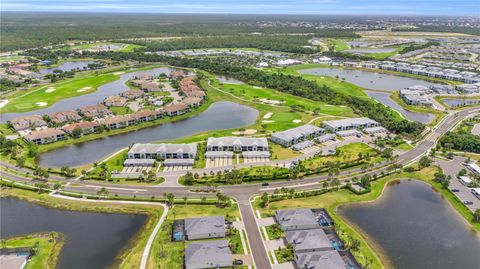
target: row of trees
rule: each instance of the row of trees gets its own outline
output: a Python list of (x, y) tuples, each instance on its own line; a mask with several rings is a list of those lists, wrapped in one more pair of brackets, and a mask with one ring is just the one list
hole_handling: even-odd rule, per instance
[(480, 153), (480, 137), (476, 135), (469, 133), (463, 133), (447, 132), (440, 140), (440, 145), (445, 148), (471, 152), (476, 153)]

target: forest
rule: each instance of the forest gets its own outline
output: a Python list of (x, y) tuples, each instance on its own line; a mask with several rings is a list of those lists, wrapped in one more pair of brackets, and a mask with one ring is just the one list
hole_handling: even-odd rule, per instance
[(480, 138), (478, 135), (474, 135), (470, 133), (459, 133), (449, 132), (443, 136), (440, 141), (441, 146), (445, 148), (476, 153), (480, 153)]
[(144, 14), (111, 14), (89, 13), (78, 14), (68, 13), (22, 13), (8, 12), (2, 14), (2, 28), (1, 51), (17, 50), (64, 43), (69, 41), (88, 40), (111, 40), (156, 37), (220, 36), (224, 35), (233, 36), (240, 34), (258, 33), (263, 34), (296, 34), (307, 33), (313, 36), (322, 37), (360, 37), (352, 31), (332, 29), (318, 29), (307, 27), (276, 26), (264, 27), (254, 24), (257, 18), (245, 15), (200, 15), (164, 14), (160, 15)]

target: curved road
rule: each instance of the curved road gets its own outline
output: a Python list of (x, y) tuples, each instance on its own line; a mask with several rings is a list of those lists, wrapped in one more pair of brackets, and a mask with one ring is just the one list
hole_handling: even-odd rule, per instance
[[(284, 187), (293, 188), (298, 190), (302, 189), (306, 190), (318, 187), (318, 181), (329, 179), (327, 175), (323, 175), (291, 181), (272, 182), (268, 188), (264, 188), (259, 184), (237, 185), (218, 187), (223, 193), (236, 199), (242, 216), (251, 250), (256, 268), (263, 269), (271, 268), (267, 253), (264, 247), (263, 242), (249, 198), (262, 192), (271, 192), (278, 188)], [(104, 187), (109, 189), (110, 193), (117, 193), (121, 195), (152, 196), (160, 196), (166, 193), (172, 193), (177, 197), (198, 197), (209, 196), (210, 194), (191, 192), (188, 187), (136, 186), (121, 185), (104, 183), (93, 183), (76, 181), (74, 185), (67, 184), (64, 190), (86, 193), (96, 193), (98, 189)], [(480, 108), (475, 107), (452, 113), (447, 116), (434, 127), (427, 136), (412, 149), (400, 155), (397, 161), (398, 164), (406, 165), (418, 159), (436, 145), (438, 139), (445, 133), (453, 128), (470, 114), (479, 112)], [(0, 175), (5, 178), (22, 182), (29, 182), (31, 179), (1, 171)], [(378, 173), (387, 169), (385, 165), (374, 171), (367, 172), (364, 174), (374, 173)], [(346, 176), (353, 171), (344, 171), (340, 175)], [(15, 167), (5, 163), (1, 163), (2, 165), (13, 169)], [(66, 180), (55, 175), (55, 179), (59, 179)]]

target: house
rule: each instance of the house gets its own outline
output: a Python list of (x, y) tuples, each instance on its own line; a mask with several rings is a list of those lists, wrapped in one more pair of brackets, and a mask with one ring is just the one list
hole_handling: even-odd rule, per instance
[(307, 230), (302, 230), (286, 231), (285, 235), (287, 242), (293, 245), (295, 253), (333, 250), (332, 243), (323, 229), (311, 229)]
[(37, 144), (44, 144), (51, 143), (56, 141), (65, 139), (65, 132), (61, 130), (57, 129), (49, 128), (33, 131), (26, 135), (25, 134), (25, 139), (30, 142)]
[(116, 116), (108, 117), (99, 121), (101, 123), (105, 125), (105, 128), (110, 129), (114, 129), (123, 128), (131, 125), (135, 125), (136, 123), (134, 118), (129, 115), (120, 115)]
[(364, 128), (363, 131), (364, 132), (367, 134), (371, 134), (369, 135), (381, 133), (386, 133), (387, 131), (386, 129), (380, 126), (376, 126), (378, 127), (374, 127)]
[(280, 132), (273, 133), (270, 138), (272, 142), (288, 147), (311, 138), (316, 137), (324, 133), (324, 129), (318, 127), (313, 125), (304, 125), (294, 128), (290, 129)]
[(34, 129), (39, 127), (43, 127), (47, 126), (47, 124), (40, 115), (33, 115), (29, 116), (19, 117), (12, 120), (10, 122), (13, 128), (17, 131), (25, 130), (30, 129)]
[(459, 180), (463, 185), (467, 186), (472, 183), (472, 179), (469, 178), (471, 177), (465, 176), (459, 176)]
[(207, 151), (232, 151), (236, 152), (251, 151), (268, 151), (268, 143), (267, 139), (263, 137), (261, 138), (239, 137), (223, 137), (217, 138), (211, 137), (207, 139)]
[(314, 229), (319, 228), (319, 225), (313, 213), (310, 209), (296, 209), (292, 210), (277, 210), (275, 213), (275, 219), (280, 226), (281, 226), (284, 231)]
[(176, 104), (171, 104), (165, 107), (164, 109), (167, 115), (170, 116), (174, 116), (181, 115), (185, 113), (186, 113), (188, 108), (186, 104), (182, 103), (178, 103)]
[(404, 94), (402, 97), (402, 98), (406, 104), (413, 105), (418, 105), (431, 106), (432, 104), (430, 100), (425, 96), (414, 94)]
[(154, 82), (147, 82), (140, 85), (141, 90), (143, 90), (145, 92), (156, 92), (161, 90), (158, 84)]
[(296, 253), (294, 258), (297, 268), (306, 269), (326, 269), (324, 268), (333, 269), (338, 269), (353, 268), (351, 269), (357, 268), (352, 266), (348, 266), (344, 260), (343, 260), (338, 251), (334, 250), (330, 250), (326, 251), (306, 252)]
[(474, 173), (478, 175), (480, 175), (480, 167), (475, 163), (469, 163), (465, 165), (468, 166), (466, 167)]
[(189, 240), (203, 239), (214, 238), (225, 237), (225, 221), (224, 216), (208, 216), (210, 217), (190, 218), (185, 219), (185, 231), (186, 239)]
[(105, 106), (112, 107), (122, 107), (126, 105), (128, 100), (126, 98), (119, 96), (115, 95), (113, 96), (107, 97), (103, 102)]
[(197, 242), (188, 244), (185, 250), (185, 257), (184, 263), (185, 269), (196, 269), (215, 268), (232, 267), (233, 259), (231, 251), (226, 240), (211, 240), (213, 241)]
[(128, 90), (122, 93), (121, 92), (121, 96), (129, 100), (133, 100), (144, 96), (146, 94), (142, 91), (138, 90)]
[(134, 121), (141, 122), (152, 121), (157, 119), (162, 118), (164, 112), (161, 110), (142, 110), (144, 111), (139, 111), (132, 114), (131, 115), (132, 118), (136, 120)]
[(129, 151), (127, 155), (129, 159), (195, 159), (197, 152), (197, 144), (193, 143), (189, 144), (134, 144)]
[(203, 101), (203, 98), (197, 97), (191, 97), (189, 96), (182, 100), (182, 103), (186, 104), (188, 108), (195, 108), (200, 106)]
[(48, 116), (53, 123), (60, 124), (68, 122), (73, 122), (78, 121), (82, 119), (80, 115), (78, 115), (76, 111), (72, 110), (68, 110), (70, 111), (56, 112), (48, 115)]
[(360, 63), (356, 62), (343, 62), (343, 66), (348, 67), (358, 67), (358, 64)]
[(155, 160), (151, 159), (126, 159), (123, 164), (124, 167), (153, 167), (155, 163)]
[(190, 97), (196, 97), (204, 99), (206, 95), (205, 94), (201, 88), (197, 86), (195, 81), (195, 77), (186, 77), (179, 81), (180, 90), (184, 93), (185, 96)]
[(185, 77), (186, 75), (186, 73), (182, 71), (173, 71), (169, 73), (168, 78), (173, 79), (178, 79), (182, 77)]
[(333, 132), (336, 132), (346, 130), (363, 128), (374, 127), (379, 126), (379, 123), (371, 119), (364, 117), (360, 117), (362, 118), (349, 118), (345, 119), (335, 120), (324, 121), (322, 124), (325, 128)]
[(153, 80), (154, 78), (155, 77), (149, 74), (143, 73), (141, 74), (139, 74), (135, 76), (135, 79), (139, 80), (150, 81), (148, 80)]
[(84, 135), (96, 132), (100, 128), (100, 124), (94, 121), (90, 122), (86, 121), (81, 121), (83, 122), (74, 123), (63, 126), (62, 129), (64, 131), (70, 135), (73, 135), (75, 129), (79, 128), (82, 132), (81, 131), (82, 135)]
[(98, 105), (91, 105), (82, 107), (78, 109), (79, 113), (86, 117), (101, 117), (111, 115), (113, 114), (107, 107), (101, 104), (96, 104)]
[(135, 80), (131, 80), (131, 84), (136, 87), (140, 87), (143, 84), (151, 82), (147, 80), (133, 79)]
[(331, 134), (325, 134), (315, 138), (314, 140), (318, 143), (326, 143), (324, 142), (335, 140), (335, 135)]

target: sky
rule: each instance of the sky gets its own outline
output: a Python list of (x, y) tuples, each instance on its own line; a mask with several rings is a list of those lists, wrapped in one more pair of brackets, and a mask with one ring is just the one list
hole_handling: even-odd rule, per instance
[(136, 0), (64, 0), (56, 1), (34, 0), (1, 0), (0, 11), (29, 11), (40, 12), (44, 11), (55, 12), (110, 12), (133, 13), (221, 13), (244, 14), (335, 14), (358, 15), (469, 15), (480, 16), (480, 0), (358, 0), (222, 0)]

